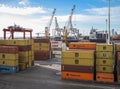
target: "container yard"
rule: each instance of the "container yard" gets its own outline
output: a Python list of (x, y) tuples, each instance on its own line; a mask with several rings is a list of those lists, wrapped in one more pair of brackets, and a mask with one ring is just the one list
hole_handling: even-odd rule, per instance
[(102, 1), (94, 0), (77, 0), (73, 1), (73, 0), (68, 1), (64, 0), (59, 1), (51, 0), (24, 0), (10, 1), (4, 0), (0, 2), (0, 15), (1, 13), (0, 20), (1, 18), (0, 27), (1, 31), (0, 38), (0, 89), (67, 89), (65, 88), (72, 89), (120, 89), (120, 35), (119, 26), (120, 20), (118, 20), (120, 12), (120, 5), (119, 0), (100, 0)]

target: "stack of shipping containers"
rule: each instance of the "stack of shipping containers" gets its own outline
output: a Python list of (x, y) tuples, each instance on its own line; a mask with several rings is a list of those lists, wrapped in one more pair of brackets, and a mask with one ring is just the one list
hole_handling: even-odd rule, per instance
[(51, 51), (50, 50), (50, 40), (48, 39), (34, 39), (34, 56), (35, 60), (48, 60), (50, 56)]
[(114, 72), (115, 62), (114, 58), (113, 45), (109, 44), (97, 44), (96, 47), (96, 81), (101, 82), (114, 82)]
[(15, 73), (19, 71), (19, 62), (18, 51), (18, 47), (14, 46), (0, 46), (0, 72), (3, 73)]
[(94, 79), (94, 68), (95, 56), (94, 56), (96, 45), (94, 42), (93, 44), (87, 43), (70, 43), (69, 46), (70, 49), (66, 51), (63, 51), (62, 54), (62, 62), (61, 66), (62, 70), (62, 74), (61, 77), (65, 79), (71, 79), (82, 80), (93, 81)]
[(18, 49), (18, 62), (19, 60), (18, 65), (20, 70), (24, 70), (29, 67), (33, 66), (34, 62), (34, 55), (32, 49), (33, 41), (31, 40), (0, 40), (0, 44), (6, 46), (16, 46)]
[[(33, 42), (33, 40), (24, 40), (22, 41), (21, 42), (22, 43), (17, 45), (19, 50), (19, 64), (20, 70), (24, 70), (29, 67), (33, 66), (34, 62), (34, 56), (32, 48)], [(17, 41), (19, 42), (21, 41), (19, 41)]]

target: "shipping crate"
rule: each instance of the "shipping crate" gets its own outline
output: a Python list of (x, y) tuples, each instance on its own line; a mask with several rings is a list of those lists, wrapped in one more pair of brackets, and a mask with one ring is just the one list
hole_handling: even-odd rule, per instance
[(27, 69), (27, 64), (25, 63), (19, 63), (19, 70), (22, 71)]
[(19, 72), (19, 67), (9, 66), (0, 66), (0, 73), (15, 73)]
[(62, 71), (61, 77), (64, 79), (70, 79), (75, 80), (79, 80), (92, 81), (94, 80), (94, 74), (92, 73), (84, 73), (76, 72), (72, 72)]
[(67, 65), (63, 65), (62, 63), (61, 68), (61, 70), (64, 71), (72, 72), (76, 72), (89, 73), (94, 73), (94, 67), (92, 66), (81, 66)]
[(115, 65), (115, 63), (113, 59), (96, 59), (96, 65), (99, 66), (110, 66)]
[(0, 53), (0, 60), (18, 60), (19, 59), (18, 52), (17, 54), (5, 53)]
[(93, 59), (94, 57), (94, 51), (93, 50), (89, 51), (91, 50), (80, 50), (78, 51), (63, 51), (62, 54), (63, 59), (65, 57), (70, 57), (75, 58), (75, 57), (79, 58), (88, 59)]
[(96, 43), (84, 42), (73, 42), (69, 43), (69, 49), (94, 49), (95, 51), (96, 47)]
[(63, 58), (62, 56), (62, 64), (71, 65), (85, 66), (94, 66), (94, 59), (82, 59), (78, 58), (80, 59), (76, 58)]
[(17, 60), (12, 61), (10, 60), (0, 60), (0, 65), (3, 66), (18, 66), (19, 65), (19, 61)]
[(18, 46), (19, 45), (20, 46), (31, 45), (29, 42), (29, 40), (4, 40), (4, 45), (9, 45)]
[(120, 44), (118, 43), (119, 44), (115, 44), (115, 51), (120, 51)]
[(0, 46), (0, 53), (14, 53), (12, 54), (17, 53), (18, 53), (18, 47), (16, 46)]
[(96, 73), (96, 81), (99, 82), (112, 83), (114, 83), (114, 74), (110, 73), (112, 74), (108, 73)]
[(96, 66), (96, 72), (109, 73), (114, 73), (114, 66)]
[(96, 51), (101, 51), (106, 52), (104, 51), (113, 52), (113, 45), (109, 44), (97, 44), (96, 47)]
[(114, 57), (113, 52), (98, 52), (97, 50), (96, 55), (96, 59), (113, 59)]

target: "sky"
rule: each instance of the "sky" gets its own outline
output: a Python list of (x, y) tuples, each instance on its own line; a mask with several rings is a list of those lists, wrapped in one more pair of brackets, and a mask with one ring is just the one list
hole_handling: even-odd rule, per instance
[[(78, 28), (80, 33), (84, 35), (89, 35), (91, 28), (93, 27), (101, 31), (107, 30), (106, 29), (106, 19), (108, 19), (108, 0), (0, 0), (0, 34), (1, 32), (0, 37), (3, 37), (3, 28), (7, 28), (8, 26), (12, 26), (15, 24), (25, 28), (28, 28), (33, 29), (33, 36), (37, 36), (36, 33), (44, 33), (46, 25), (47, 27), (48, 25), (54, 8), (56, 8), (55, 18), (56, 16), (57, 18), (57, 20), (60, 28), (63, 28), (68, 23), (70, 14), (72, 8), (74, 4), (76, 7), (73, 14), (72, 23), (74, 28)], [(119, 34), (120, 32), (120, 0), (111, 0), (110, 3), (111, 7), (110, 5), (111, 25), (111, 29), (115, 29)], [(54, 18), (51, 27), (50, 32), (52, 35), (52, 31), (55, 27), (55, 20)], [(16, 36), (21, 36), (21, 33), (16, 33)], [(25, 34), (28, 35), (30, 34)], [(45, 34), (40, 34), (43, 35)]]

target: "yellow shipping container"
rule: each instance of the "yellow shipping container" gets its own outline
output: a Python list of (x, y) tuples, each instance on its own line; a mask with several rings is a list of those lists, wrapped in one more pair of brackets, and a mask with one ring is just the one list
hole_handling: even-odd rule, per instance
[(120, 44), (115, 44), (115, 51), (120, 51)]
[(19, 61), (17, 60), (12, 61), (10, 60), (0, 60), (0, 65), (3, 66), (18, 66), (19, 65)]
[(96, 66), (96, 72), (107, 73), (113, 73), (114, 71), (114, 66)]
[(96, 65), (99, 66), (97, 65), (106, 66), (110, 66), (114, 65), (114, 60), (112, 59), (96, 59)]
[(32, 39), (29, 39), (28, 41), (29, 43), (27, 44), (32, 45), (34, 44), (34, 40)]
[(25, 51), (23, 52), (19, 52), (19, 57), (28, 57), (29, 55), (29, 51)]
[(5, 41), (4, 40), (0, 40), (0, 45), (4, 45), (5, 43)]
[(4, 40), (5, 45), (17, 45), (21, 46), (30, 45), (29, 40)]
[(19, 70), (22, 71), (26, 69), (27, 67), (26, 63), (19, 63)]
[(39, 43), (34, 43), (34, 47), (38, 47), (39, 48), (40, 47)]
[[(31, 66), (32, 68), (32, 60), (29, 60), (29, 64), (28, 62), (30, 68)], [(30, 59), (32, 59), (31, 57)]]
[(96, 52), (96, 58), (99, 59), (103, 59), (107, 58), (108, 59), (113, 59), (114, 55), (113, 57), (113, 52)]
[(82, 59), (68, 58), (62, 58), (62, 64), (74, 65), (85, 66), (94, 66), (94, 59)]
[(27, 51), (29, 52), (29, 56), (34, 56), (34, 51)]
[(96, 51), (113, 51), (113, 45), (109, 44), (97, 44), (96, 47)]
[(8, 59), (9, 60), (18, 60), (19, 58), (18, 54), (14, 54), (6, 53), (0, 53), (0, 60), (4, 60)]
[(50, 43), (39, 43), (40, 47), (50, 47)]
[(19, 57), (19, 63), (28, 63), (29, 61), (29, 57)]
[(94, 52), (92, 51), (75, 51), (77, 52), (73, 51), (63, 51), (62, 53), (62, 57), (71, 57), (76, 58), (74, 57), (79, 58), (85, 59), (83, 58), (88, 59), (94, 59)]
[(41, 47), (40, 50), (47, 51), (51, 50), (50, 49), (49, 47)]

